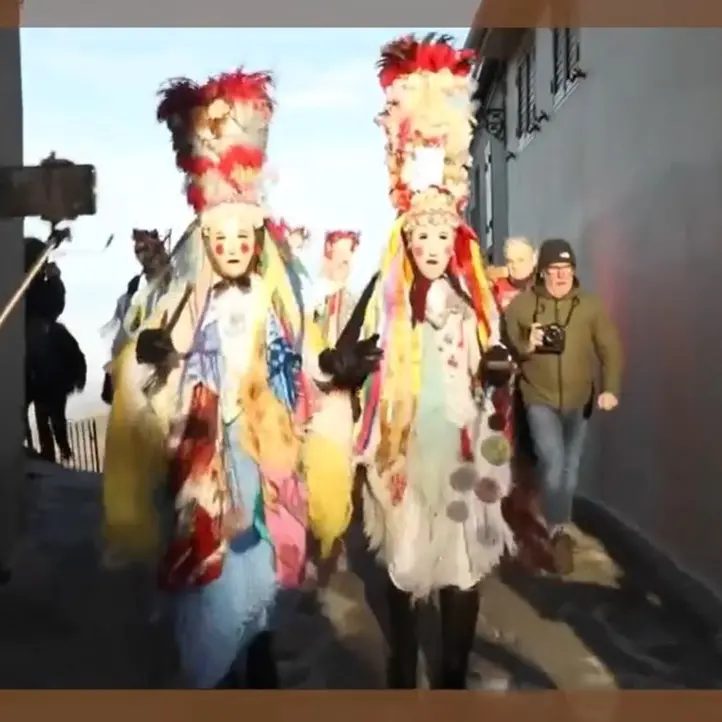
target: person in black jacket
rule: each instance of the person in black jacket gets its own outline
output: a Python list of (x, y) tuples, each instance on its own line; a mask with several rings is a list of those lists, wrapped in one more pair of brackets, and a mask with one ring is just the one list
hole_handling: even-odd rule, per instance
[(34, 403), (37, 428), (41, 447), (41, 456), (50, 462), (55, 461), (55, 445), (57, 445), (61, 458), (66, 461), (72, 458), (72, 450), (69, 442), (66, 411), (68, 397), (73, 393), (83, 391), (86, 385), (87, 371), (86, 359), (76, 339), (61, 322), (55, 321), (48, 325), (39, 343), (28, 357), (26, 365), (27, 400)]
[[(39, 318), (49, 323), (58, 319), (62, 314), (65, 308), (66, 290), (59, 270), (54, 262), (46, 262), (41, 271), (34, 279), (27, 291), (25, 297), (26, 318)], [(45, 250), (45, 243), (36, 238), (25, 238), (25, 272), (27, 273), (40, 257)]]
[[(46, 262), (27, 290), (25, 298), (26, 338), (26, 434), (29, 448), (33, 448), (29, 425), (28, 413), (30, 405), (34, 405), (41, 457), (54, 463), (56, 443), (64, 460), (72, 457), (67, 431), (66, 405), (69, 394), (85, 388), (87, 371), (85, 358), (77, 341), (64, 325), (57, 321), (65, 309), (66, 290), (58, 267), (53, 262)], [(35, 264), (45, 250), (45, 244), (37, 238), (27, 238), (25, 242), (25, 265), (26, 273)]]

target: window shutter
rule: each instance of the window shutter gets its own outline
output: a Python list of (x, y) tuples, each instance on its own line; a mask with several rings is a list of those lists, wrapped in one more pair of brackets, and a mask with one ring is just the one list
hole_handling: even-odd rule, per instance
[(578, 65), (580, 61), (580, 53), (579, 32), (578, 28), (565, 29), (566, 43), (566, 77), (569, 78), (572, 72)]
[(528, 52), (527, 56), (528, 72), (528, 83), (527, 96), (528, 100), (527, 119), (527, 130), (531, 131), (533, 125), (536, 121), (537, 114), (536, 111), (536, 64), (535, 49), (533, 46)]
[(553, 67), (552, 94), (556, 95), (563, 87), (566, 74), (565, 65), (565, 58), (563, 38), (561, 29), (553, 29), (552, 33), (553, 47)]
[(517, 65), (516, 79), (517, 113), (517, 119), (516, 138), (521, 138), (524, 133), (524, 123), (525, 103), (523, 91), (523, 80), (524, 62), (522, 57)]
[(492, 155), (491, 143), (487, 142), (484, 150), (485, 164), (485, 171), (483, 180), (485, 195), (485, 205), (484, 209), (485, 227), (485, 247), (490, 247), (492, 241), (493, 219), (493, 198), (492, 175), (492, 164), (493, 160)]

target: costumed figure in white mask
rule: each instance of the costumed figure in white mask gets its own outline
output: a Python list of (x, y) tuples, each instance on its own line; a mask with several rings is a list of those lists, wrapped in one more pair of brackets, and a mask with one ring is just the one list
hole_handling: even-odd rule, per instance
[(504, 434), (505, 418), (496, 411), (492, 400), (494, 388), (507, 382), (512, 368), (509, 354), (499, 341), (499, 315), (485, 271), (477, 237), (463, 219), (468, 196), (469, 145), (473, 120), (470, 73), (474, 59), (472, 51), (454, 49), (448, 37), (433, 35), (420, 39), (408, 35), (383, 47), (378, 76), (388, 102), (376, 122), (385, 130), (392, 203), (398, 213), (365, 312), (365, 334), (379, 334), (384, 357), (379, 370), (368, 379), (360, 394), (362, 413), (356, 428), (355, 462), (362, 468), (364, 527), (370, 546), (388, 571), (390, 650), (388, 685), (393, 688), (414, 688), (417, 684), (417, 602), (438, 592), (441, 615), (441, 667), (435, 687), (464, 689), (479, 607), (479, 582), (492, 572), (506, 551), (514, 549), (513, 533), (503, 518), (501, 503), (510, 488), (510, 445)]
[(320, 283), (314, 310), (316, 319), (328, 344), (333, 345), (349, 318), (358, 298), (347, 289), (353, 258), (360, 242), (360, 235), (357, 231), (336, 230), (325, 233)]
[(314, 476), (347, 476), (351, 443), (352, 407), (349, 395), (377, 365), (380, 354), (373, 340), (357, 343), (360, 322), (332, 349), (325, 348), (318, 330), (306, 321), (290, 250), (265, 209), (264, 176), (268, 131), (274, 110), (270, 75), (239, 70), (199, 84), (183, 79), (163, 90), (157, 117), (170, 128), (178, 168), (185, 173), (187, 198), (198, 217), (175, 255), (172, 283), (117, 356), (112, 367), (114, 394), (106, 443), (105, 488), (106, 540), (136, 557), (157, 563), (160, 586), (168, 595), (181, 665), (191, 687), (277, 687), (279, 683), (272, 648), (279, 595), (301, 584), (306, 562), (306, 533), (310, 513), (323, 516), (324, 501), (309, 492)]

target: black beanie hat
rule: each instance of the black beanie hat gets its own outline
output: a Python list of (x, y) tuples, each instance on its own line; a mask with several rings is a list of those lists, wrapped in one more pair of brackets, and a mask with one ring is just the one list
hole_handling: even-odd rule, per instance
[(565, 240), (560, 238), (546, 239), (541, 245), (538, 254), (537, 270), (540, 272), (545, 270), (550, 266), (556, 263), (567, 263), (576, 269), (576, 258), (573, 250), (570, 244)]

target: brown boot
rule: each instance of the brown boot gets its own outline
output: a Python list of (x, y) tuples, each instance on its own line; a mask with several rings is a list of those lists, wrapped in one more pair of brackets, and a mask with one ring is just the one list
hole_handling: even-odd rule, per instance
[(570, 575), (574, 570), (574, 552), (575, 546), (572, 537), (562, 528), (554, 533), (552, 539), (552, 549), (555, 571), (561, 575)]

